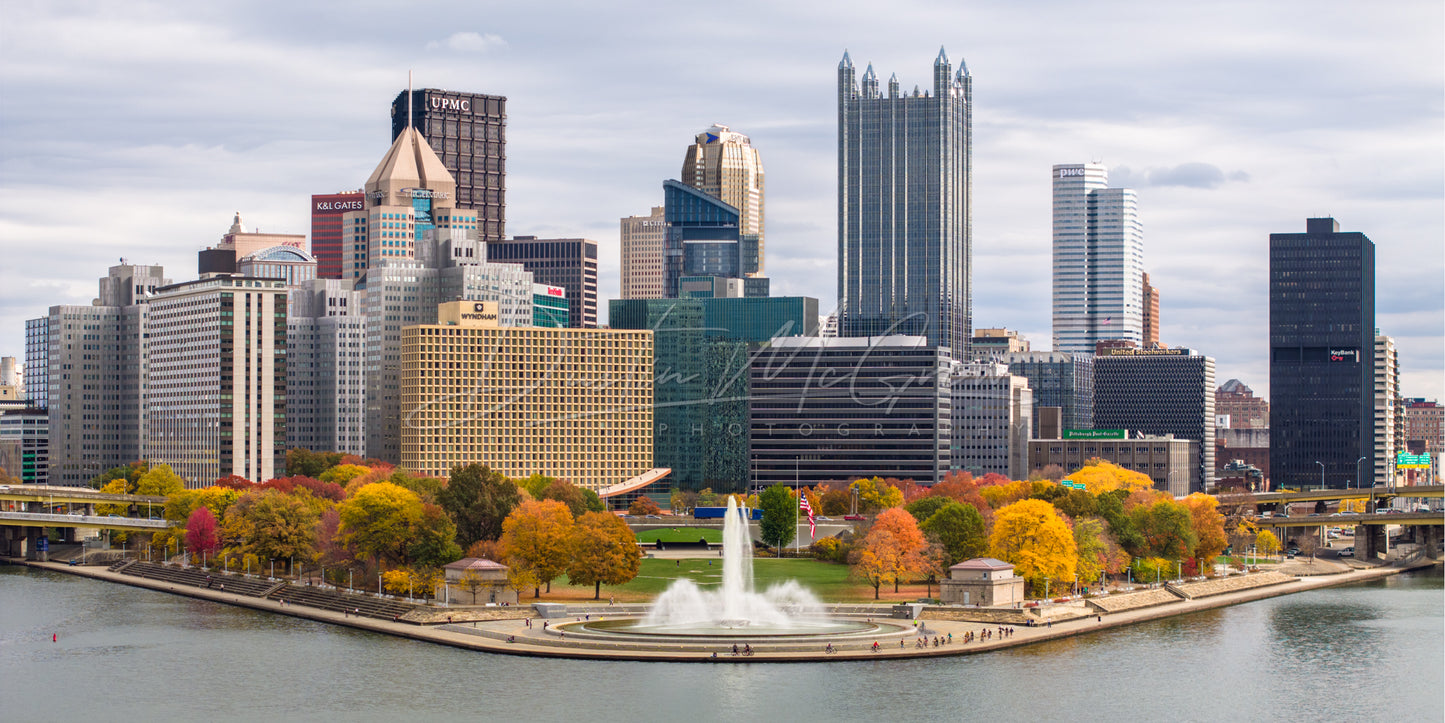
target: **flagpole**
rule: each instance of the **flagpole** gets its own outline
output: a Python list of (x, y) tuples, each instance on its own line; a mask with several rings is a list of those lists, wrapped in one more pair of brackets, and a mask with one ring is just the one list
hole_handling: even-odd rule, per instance
[(795, 456), (795, 494), (798, 494), (800, 498), (795, 504), (795, 555), (800, 555), (800, 520), (801, 494), (799, 488), (799, 457)]

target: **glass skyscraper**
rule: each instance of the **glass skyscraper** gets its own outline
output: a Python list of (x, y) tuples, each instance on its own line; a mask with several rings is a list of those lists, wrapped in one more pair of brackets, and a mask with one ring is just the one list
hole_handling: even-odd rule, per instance
[(934, 64), (931, 90), (902, 91), (896, 75), (888, 81), (885, 95), (870, 64), (859, 83), (847, 52), (838, 66), (838, 287), (840, 336), (925, 335), (930, 345), (949, 347), (957, 357), (965, 357), (971, 334), (971, 77), (962, 63), (956, 73), (942, 48)]
[(1094, 353), (1099, 340), (1123, 339), (1144, 346), (1145, 313), (1142, 228), (1138, 219), (1136, 194), (1132, 189), (1108, 188), (1106, 167), (1096, 164), (1053, 165), (1053, 347), (1054, 351)]
[(1270, 234), (1270, 473), (1275, 487), (1345, 487), (1355, 479), (1360, 457), (1368, 461), (1374, 458), (1375, 290), (1374, 245), (1362, 232), (1341, 233), (1334, 218), (1308, 218), (1305, 233)]

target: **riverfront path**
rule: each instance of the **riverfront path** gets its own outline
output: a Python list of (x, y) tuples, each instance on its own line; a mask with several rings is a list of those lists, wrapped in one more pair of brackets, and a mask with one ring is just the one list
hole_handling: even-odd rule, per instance
[[(751, 657), (734, 657), (724, 644), (650, 645), (641, 646), (580, 640), (560, 634), (555, 626), (576, 622), (574, 617), (550, 619), (547, 632), (542, 630), (542, 618), (533, 617), (533, 627), (528, 628), (523, 618), (535, 614), (531, 606), (474, 609), (458, 608), (434, 612), (425, 617), (440, 624), (423, 624), (358, 617), (299, 605), (281, 605), (278, 601), (112, 573), (104, 568), (49, 563), (23, 562), (29, 566), (179, 594), (244, 607), (456, 647), (505, 654), (553, 657), (691, 662), (769, 662), (931, 657), (973, 654), (1082, 634), (1092, 634), (1131, 624), (1308, 590), (1383, 578), (1403, 571), (1400, 567), (1386, 566), (1296, 579), (1273, 585), (1113, 613), (1095, 614), (1036, 627), (1009, 625), (1012, 635), (998, 635), (998, 624), (929, 619), (929, 610), (923, 615), (929, 638), (953, 636), (953, 643), (918, 649), (913, 641), (922, 634), (909, 631), (879, 635), (880, 651), (872, 652), (869, 639), (834, 640), (838, 652), (825, 654), (826, 637), (802, 642), (773, 643), (739, 638), (738, 644), (749, 643), (758, 651)], [(876, 621), (909, 626), (912, 621), (890, 620), (891, 606), (879, 606)], [(993, 639), (983, 640), (979, 634), (986, 630), (995, 632)], [(978, 638), (970, 644), (961, 641), (970, 631)], [(455, 623), (445, 623), (447, 614), (453, 615)], [(607, 618), (593, 613), (591, 619)]]

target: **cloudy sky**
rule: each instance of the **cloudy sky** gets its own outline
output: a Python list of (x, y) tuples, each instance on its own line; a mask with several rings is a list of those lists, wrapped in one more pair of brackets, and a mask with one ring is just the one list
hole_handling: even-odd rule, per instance
[(1320, 0), (1308, 2), (737, 2), (726, 4), (610, 2), (34, 2), (3, 0), (0, 14), (0, 355), (23, 356), (23, 322), (56, 303), (89, 303), (100, 275), (119, 258), (163, 264), (174, 281), (195, 277), (195, 250), (217, 241), (238, 209), (253, 230), (307, 233), (309, 195), (359, 187), (389, 145), (388, 105), (414, 69), (417, 85), (508, 96), (508, 234), (591, 237), (601, 242), (603, 300), (618, 294), (618, 219), (661, 203), (661, 181), (676, 176), (691, 136), (717, 121), (751, 136), (767, 170), (767, 264), (775, 295), (812, 294), (830, 309), (836, 297), (835, 67), (843, 51), (910, 86), (926, 86), (940, 44), (974, 74), (974, 324), (1019, 329), (1041, 350), (1050, 340), (1050, 165), (1101, 160), (1115, 183), (1139, 190), (1148, 272), (1162, 296), (1162, 340), (1215, 356), (1219, 384), (1234, 376), (1267, 395), (1267, 234), (1303, 231), (1306, 217), (1330, 215), (1376, 242), (1378, 268), (1377, 325), (1399, 343), (1406, 396), (1445, 396), (1445, 102), (1445, 14), (1439, 1), (1372, 3)]

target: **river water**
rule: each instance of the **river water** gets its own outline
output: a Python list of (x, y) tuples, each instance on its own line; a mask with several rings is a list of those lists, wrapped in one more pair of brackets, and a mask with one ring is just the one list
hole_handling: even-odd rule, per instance
[(1439, 569), (1344, 587), (1312, 591), (989, 654), (940, 659), (796, 664), (722, 663), (675, 664), (521, 658), (460, 650), (29, 568), (0, 566), (0, 720), (498, 720), (841, 721), (888, 720), (1443, 721), (1445, 717), (1445, 594)]

